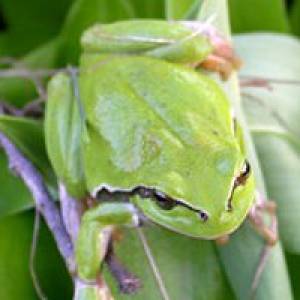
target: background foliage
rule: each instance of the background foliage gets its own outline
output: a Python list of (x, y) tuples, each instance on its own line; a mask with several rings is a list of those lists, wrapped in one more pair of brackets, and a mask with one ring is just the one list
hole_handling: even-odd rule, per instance
[[(268, 195), (278, 203), (281, 242), (276, 246), (261, 280), (256, 299), (300, 299), (299, 281), (300, 257), (300, 233), (299, 229), (300, 197), (299, 181), (300, 177), (300, 133), (298, 124), (300, 115), (300, 43), (296, 36), (300, 34), (300, 0), (285, 2), (281, 0), (229, 0), (229, 8), (235, 46), (244, 63), (240, 79), (250, 76), (269, 79), (271, 89), (254, 87), (242, 88), (242, 118), (246, 118), (245, 127), (249, 129), (258, 159), (254, 157), (261, 173), (260, 187), (266, 189)], [(0, 56), (18, 58), (22, 64), (30, 68), (56, 68), (70, 64), (77, 64), (80, 51), (79, 38), (84, 29), (95, 22), (110, 22), (121, 19), (142, 18), (195, 19), (202, 15), (203, 11), (215, 14), (218, 20), (218, 4), (224, 1), (210, 1), (191, 0), (28, 0), (0, 0)], [(217, 247), (212, 242), (192, 240), (155, 227), (146, 228), (145, 232), (171, 299), (246, 299), (263, 242), (246, 223), (233, 237), (231, 243), (224, 247)], [(27, 300), (37, 299), (32, 285), (28, 266), (33, 222), (32, 199), (23, 184), (9, 173), (5, 156), (0, 151), (0, 299), (17, 300), (22, 299)], [(39, 121), (0, 116), (0, 127), (35, 164), (42, 172), (55, 196), (55, 181), (44, 149), (42, 125)], [(71, 283), (55, 248), (53, 241), (46, 228), (42, 226), (36, 262), (36, 267), (42, 288), (50, 299), (71, 299)], [(117, 251), (122, 259), (143, 281), (145, 287), (132, 299), (159, 299), (159, 293), (144, 252), (136, 233), (131, 230), (123, 233), (124, 237), (117, 247)], [(0, 99), (20, 107), (37, 97), (34, 85), (27, 80), (16, 78), (0, 79)], [(129, 297), (119, 295), (110, 274), (106, 272), (107, 277), (118, 300)], [(7, 67), (7, 63), (2, 63), (2, 68)]]

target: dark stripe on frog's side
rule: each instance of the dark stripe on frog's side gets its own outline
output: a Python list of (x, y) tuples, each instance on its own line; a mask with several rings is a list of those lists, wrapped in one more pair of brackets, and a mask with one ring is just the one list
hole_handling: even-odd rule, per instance
[(169, 210), (174, 208), (177, 206), (185, 207), (187, 209), (194, 212), (198, 213), (200, 220), (206, 222), (209, 218), (208, 214), (202, 210), (196, 209), (192, 207), (185, 203), (175, 199), (173, 199), (167, 195), (155, 189), (142, 186), (138, 186), (129, 191), (123, 191), (121, 190), (112, 192), (105, 188), (102, 188), (97, 194), (97, 198), (101, 198), (102, 201), (111, 201), (117, 198), (116, 200), (121, 202), (125, 201), (129, 201), (129, 197), (137, 195), (144, 199), (154, 200), (160, 208), (165, 210)]

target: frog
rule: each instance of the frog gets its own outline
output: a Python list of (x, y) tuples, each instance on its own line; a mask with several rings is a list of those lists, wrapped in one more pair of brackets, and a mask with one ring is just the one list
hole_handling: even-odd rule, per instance
[(254, 203), (255, 195), (255, 185), (254, 174), (248, 161), (241, 127), (235, 117), (228, 97), (221, 87), (207, 72), (216, 70), (224, 80), (239, 64), (229, 43), (210, 26), (197, 22), (172, 22), (161, 20), (131, 20), (105, 24), (96, 24), (84, 32), (81, 39), (82, 51), (78, 71), (72, 69), (55, 75), (49, 83), (45, 127), (47, 151), (55, 172), (72, 196), (78, 199), (89, 197), (96, 200), (83, 214), (76, 246), (76, 256), (79, 278), (88, 281), (96, 280), (106, 255), (112, 232), (118, 226), (139, 226), (144, 219), (174, 232), (194, 238), (214, 240), (232, 233), (242, 224)]

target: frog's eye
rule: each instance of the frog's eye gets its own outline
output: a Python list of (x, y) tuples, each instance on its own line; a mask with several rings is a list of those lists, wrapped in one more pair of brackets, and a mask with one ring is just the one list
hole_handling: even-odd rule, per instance
[(250, 174), (251, 170), (251, 168), (249, 162), (246, 160), (244, 164), (240, 174), (235, 180), (235, 187), (240, 185), (244, 185)]
[(170, 210), (174, 208), (177, 204), (176, 201), (173, 200), (167, 197), (163, 194), (157, 191), (156, 193), (155, 191), (154, 197), (156, 204), (161, 208), (165, 210)]
[(245, 162), (241, 171), (239, 175), (235, 178), (233, 186), (228, 200), (227, 207), (228, 211), (231, 211), (232, 209), (232, 200), (234, 192), (236, 188), (237, 187), (245, 184), (250, 174), (251, 170), (251, 168), (249, 163), (246, 159)]
[(204, 222), (206, 222), (208, 220), (208, 216), (205, 212), (201, 211), (200, 210), (198, 214), (201, 221), (202, 220)]

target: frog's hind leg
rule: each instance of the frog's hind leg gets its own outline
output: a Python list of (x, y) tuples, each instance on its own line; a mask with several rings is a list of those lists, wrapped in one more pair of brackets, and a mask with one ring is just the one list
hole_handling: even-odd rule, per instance
[[(116, 271), (121, 264), (116, 262), (115, 256), (108, 253), (108, 250), (111, 244), (111, 236), (116, 226), (132, 226), (134, 227), (139, 225), (139, 220), (138, 213), (135, 207), (130, 203), (104, 202), (86, 211), (82, 218), (77, 241), (76, 244), (76, 259), (79, 278), (84, 282), (95, 282), (100, 274), (100, 268), (106, 257), (108, 254), (108, 262)], [(129, 288), (129, 292), (133, 289)]]
[(216, 55), (212, 54), (211, 53), (200, 65), (200, 67), (206, 70), (219, 73), (221, 77), (223, 80), (227, 80), (232, 72), (233, 71), (233, 67), (232, 64), (225, 59)]
[(214, 28), (208, 26), (204, 32), (205, 35), (207, 35), (213, 46), (213, 51), (199, 66), (207, 70), (219, 73), (223, 80), (227, 80), (231, 74), (233, 70), (239, 70), (242, 64), (242, 62), (237, 55), (236, 55), (230, 42), (223, 37), (218, 34)]
[[(254, 277), (252, 282), (251, 289), (251, 293), (253, 297), (254, 297), (259, 281), (267, 262), (267, 260), (271, 253), (273, 247), (276, 243), (278, 239), (278, 225), (276, 213), (276, 206), (275, 202), (271, 201), (267, 201), (258, 193), (256, 202), (252, 208), (249, 214), (249, 218), (250, 222), (256, 231), (264, 238), (266, 242), (261, 253)], [(271, 218), (269, 227), (266, 225), (264, 215), (265, 211)]]

